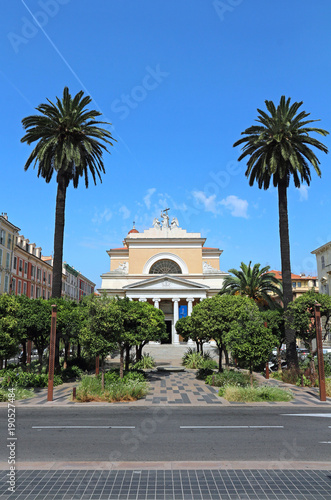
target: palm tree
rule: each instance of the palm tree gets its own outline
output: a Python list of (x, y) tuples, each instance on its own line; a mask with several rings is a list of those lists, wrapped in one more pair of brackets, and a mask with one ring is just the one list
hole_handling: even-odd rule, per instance
[(275, 301), (271, 298), (270, 293), (282, 298), (282, 290), (280, 281), (276, 278), (274, 274), (269, 272), (270, 266), (267, 266), (260, 269), (260, 264), (258, 263), (251, 267), (251, 260), (248, 265), (248, 266), (242, 262), (240, 268), (242, 270), (232, 269), (228, 271), (235, 276), (227, 276), (224, 281), (220, 294), (239, 295), (247, 296), (259, 303), (267, 303), (271, 309), (275, 307)]
[[(78, 187), (80, 177), (84, 177), (86, 189), (88, 186), (90, 173), (95, 185), (97, 176), (102, 183), (101, 174), (106, 172), (102, 158), (103, 151), (109, 152), (104, 143), (112, 145), (112, 137), (110, 132), (103, 128), (99, 128), (99, 124), (110, 125), (95, 119), (102, 114), (95, 110), (89, 110), (85, 107), (93, 100), (81, 91), (72, 98), (67, 87), (65, 86), (62, 99), (56, 98), (56, 104), (47, 99), (48, 103), (39, 105), (36, 109), (42, 115), (31, 115), (22, 120), (23, 127), (27, 131), (21, 141), (30, 144), (37, 142), (23, 169), (27, 170), (31, 164), (39, 166), (37, 175), (45, 179), (47, 184), (56, 173), (57, 189), (54, 240), (53, 269), (52, 297), (57, 298), (61, 297), (62, 285), (63, 240), (64, 234), (66, 193), (68, 185), (72, 181), (74, 188)], [(59, 336), (56, 338), (56, 354), (55, 361), (57, 367), (59, 363)]]
[[(325, 136), (329, 133), (325, 130), (306, 126), (318, 120), (305, 119), (311, 114), (302, 111), (297, 114), (302, 102), (296, 102), (290, 105), (291, 99), (282, 96), (277, 109), (272, 101), (265, 100), (266, 107), (269, 114), (259, 109), (257, 121), (259, 125), (251, 126), (241, 133), (246, 136), (234, 143), (234, 147), (243, 144), (242, 153), (238, 160), (240, 161), (248, 156), (246, 175), (249, 179), (250, 186), (257, 182), (259, 188), (268, 189), (272, 177), (273, 185), (278, 188), (279, 222), (282, 279), (283, 283), (283, 301), (285, 310), (293, 299), (291, 275), (287, 198), (287, 189), (292, 176), (294, 184), (297, 189), (305, 181), (309, 187), (311, 178), (310, 165), (314, 167), (317, 174), (321, 176), (318, 159), (309, 146), (313, 146), (319, 150), (328, 153), (327, 147), (316, 139), (310, 136), (312, 132)], [(293, 366), (297, 367), (295, 332), (287, 328), (286, 332), (287, 362), (288, 367)]]
[(67, 87), (64, 87), (62, 100), (56, 97), (56, 105), (47, 99), (49, 104), (41, 104), (36, 109), (42, 114), (29, 116), (22, 120), (23, 127), (28, 132), (20, 141), (29, 144), (38, 141), (23, 169), (27, 170), (32, 163), (34, 168), (38, 164), (38, 175), (44, 178), (47, 184), (56, 173), (57, 189), (54, 242), (52, 297), (61, 297), (62, 276), (63, 238), (64, 232), (66, 191), (71, 180), (75, 189), (77, 188), (80, 177), (84, 177), (86, 189), (88, 185), (88, 174), (90, 173), (96, 185), (96, 176), (102, 183), (101, 174), (105, 172), (102, 156), (103, 151), (108, 151), (102, 141), (111, 145), (112, 136), (110, 132), (97, 125), (107, 123), (94, 120), (102, 114), (97, 111), (85, 109), (92, 99), (81, 91), (72, 99)]

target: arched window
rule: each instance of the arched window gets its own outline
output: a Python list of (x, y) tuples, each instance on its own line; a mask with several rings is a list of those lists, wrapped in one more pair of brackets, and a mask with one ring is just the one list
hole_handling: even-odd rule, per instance
[(150, 274), (182, 274), (182, 272), (180, 266), (175, 262), (171, 260), (167, 259), (162, 259), (153, 264), (151, 268), (150, 269)]

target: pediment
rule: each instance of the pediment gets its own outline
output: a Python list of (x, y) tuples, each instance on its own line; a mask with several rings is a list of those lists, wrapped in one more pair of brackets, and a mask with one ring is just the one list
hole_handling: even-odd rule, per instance
[(123, 289), (128, 290), (192, 290), (205, 290), (209, 288), (208, 286), (188, 280), (181, 278), (166, 275), (151, 278), (123, 287)]

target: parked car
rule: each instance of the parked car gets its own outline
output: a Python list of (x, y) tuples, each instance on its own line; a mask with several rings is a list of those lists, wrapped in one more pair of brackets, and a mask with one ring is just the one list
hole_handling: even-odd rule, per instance
[(302, 361), (304, 361), (310, 353), (308, 349), (306, 348), (297, 348), (298, 359)]

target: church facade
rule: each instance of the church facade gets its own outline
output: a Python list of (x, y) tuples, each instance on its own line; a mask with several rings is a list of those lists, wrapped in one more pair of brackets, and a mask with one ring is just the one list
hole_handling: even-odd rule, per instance
[(127, 297), (131, 300), (147, 301), (164, 312), (168, 335), (168, 343), (179, 344), (181, 339), (175, 328), (175, 324), (180, 317), (191, 315), (193, 306), (205, 298), (217, 295), (222, 286), (226, 273), (220, 270), (219, 260), (222, 250), (204, 246), (206, 239), (202, 237), (200, 233), (190, 233), (179, 227), (178, 220), (174, 218), (170, 221), (167, 210), (161, 212), (160, 220), (154, 218), (153, 227), (140, 233), (135, 227), (131, 229), (123, 242), (123, 247), (111, 249), (107, 251), (110, 258), (110, 270), (102, 275), (102, 283), (99, 292), (111, 296)]

